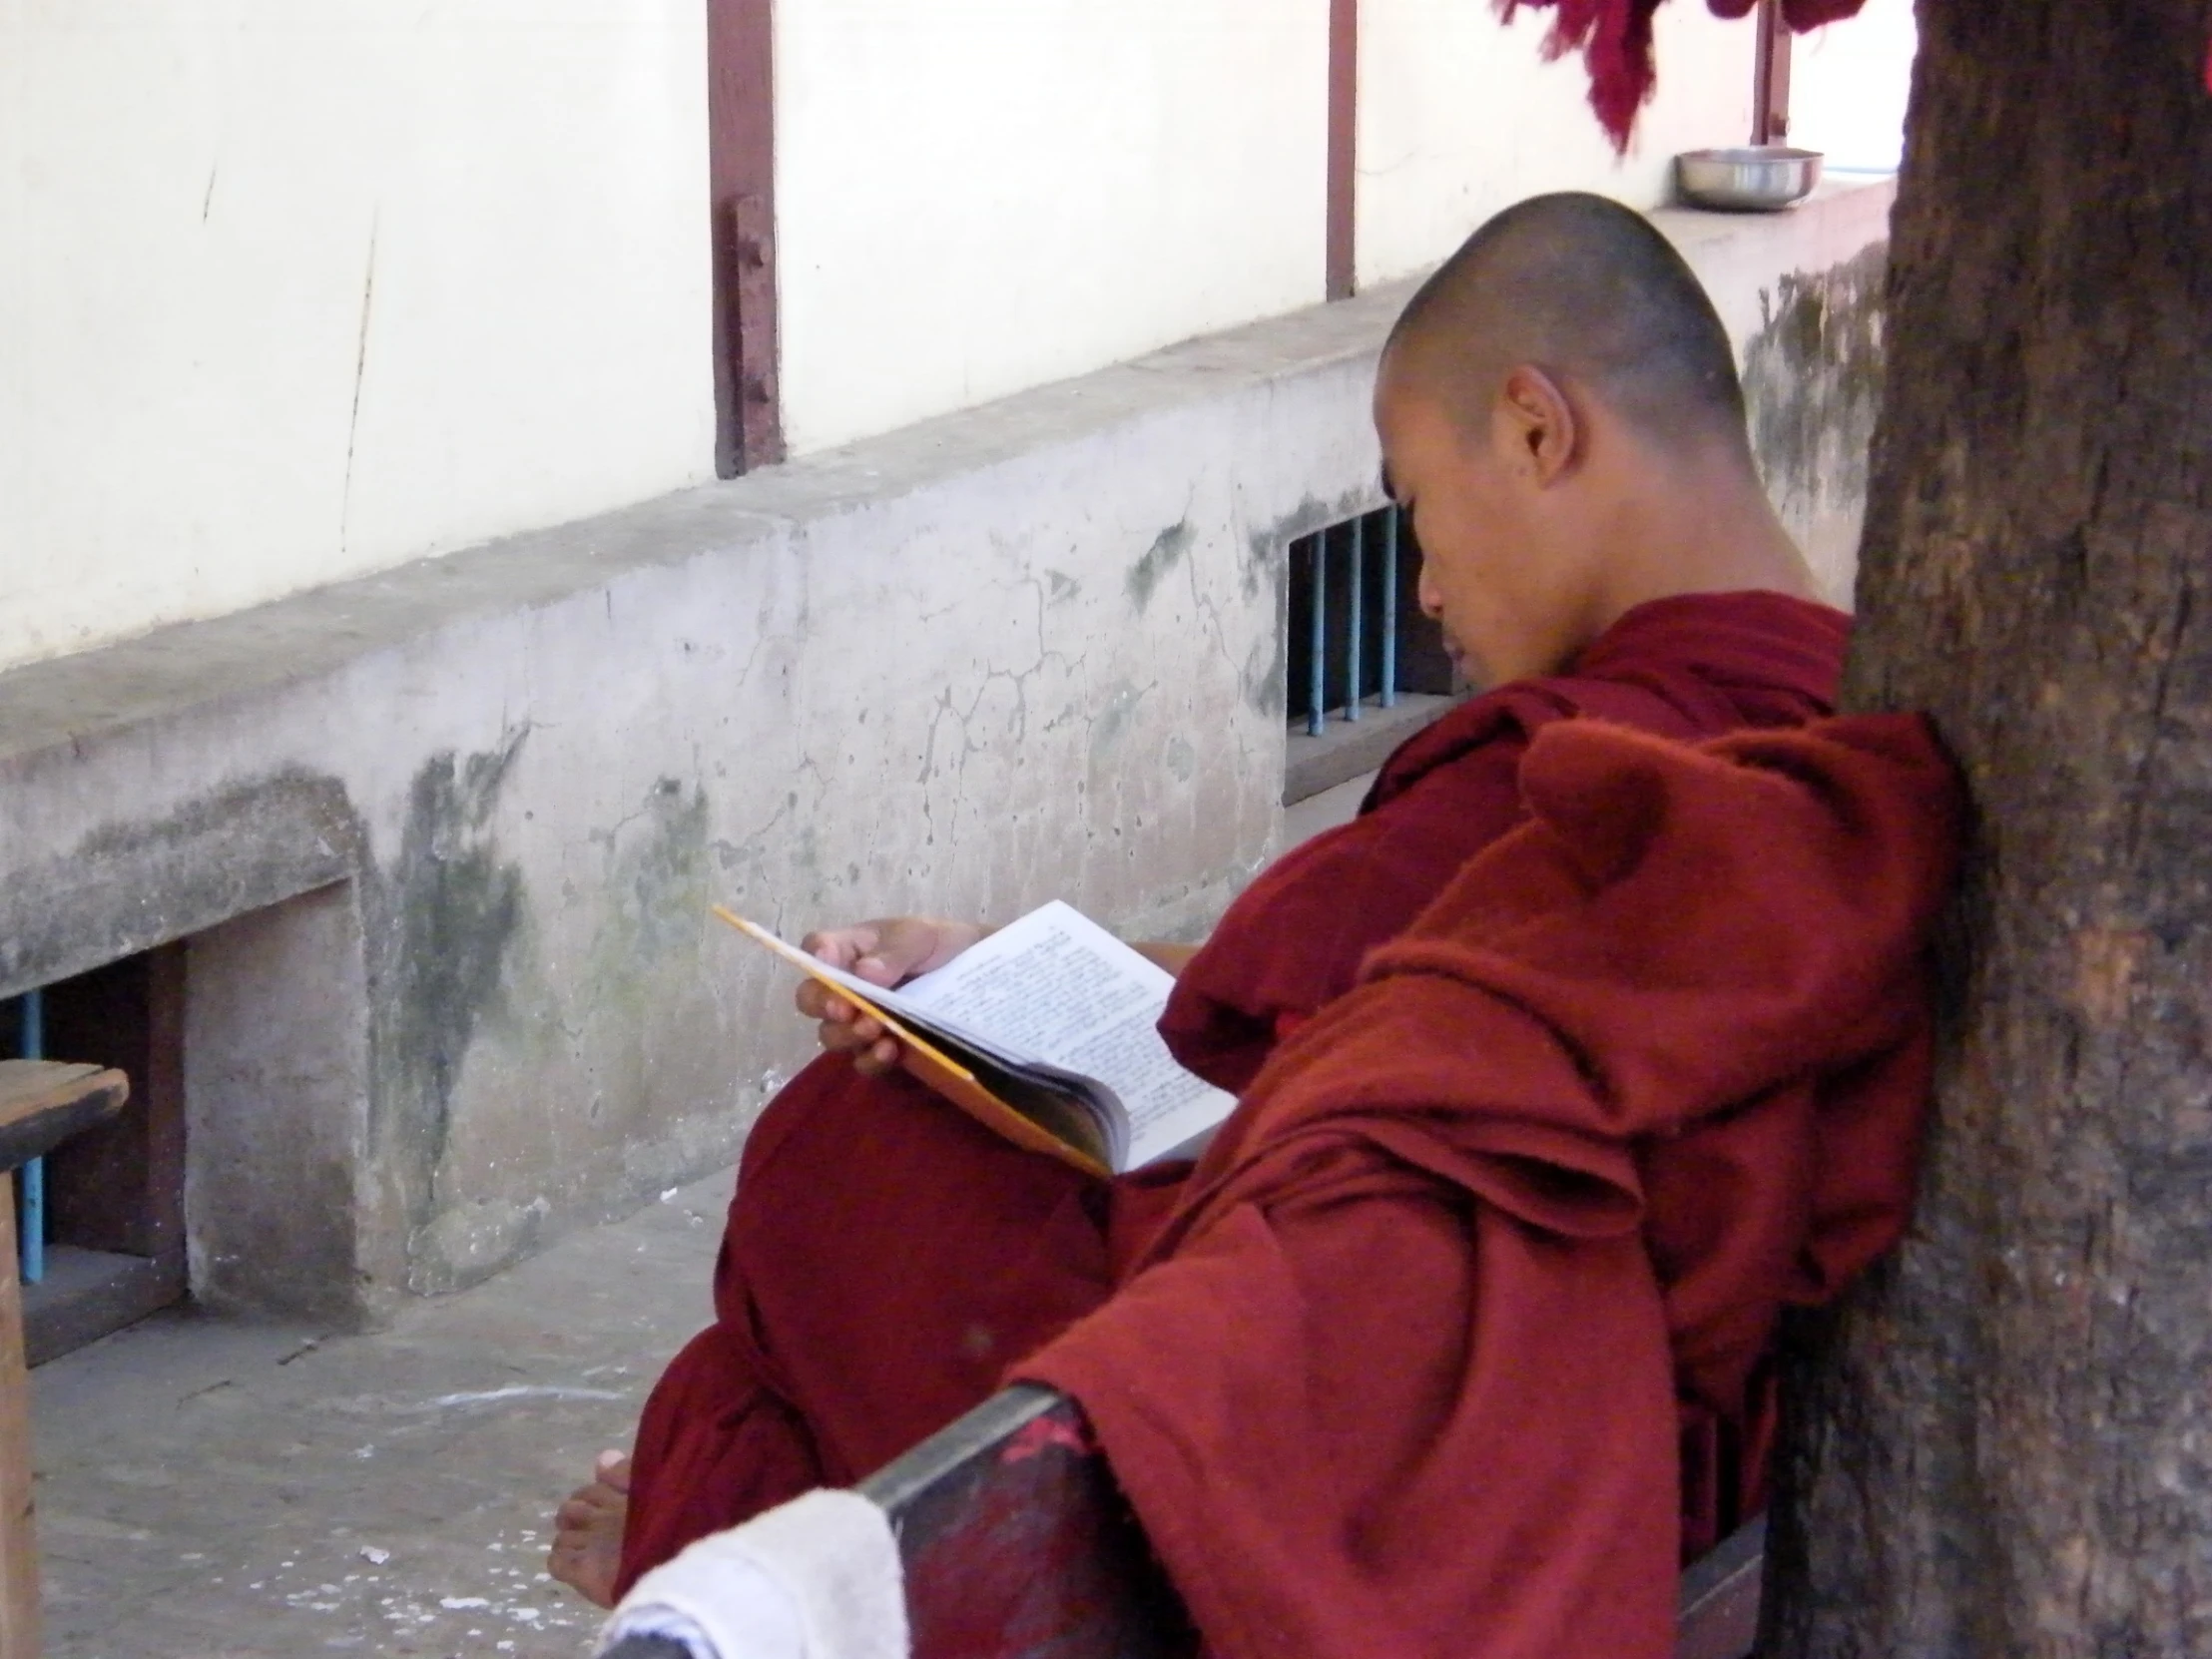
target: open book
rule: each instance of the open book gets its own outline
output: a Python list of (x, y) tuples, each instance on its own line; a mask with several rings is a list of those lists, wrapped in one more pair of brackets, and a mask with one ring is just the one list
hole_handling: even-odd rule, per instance
[(891, 991), (832, 967), (719, 905), (714, 913), (873, 1016), (907, 1049), (906, 1068), (1000, 1134), (1096, 1173), (1122, 1173), (1170, 1153), (1225, 1119), (1236, 1099), (1179, 1067), (1154, 1028), (1173, 984), (1172, 976), (1057, 899), (991, 934), (944, 965)]

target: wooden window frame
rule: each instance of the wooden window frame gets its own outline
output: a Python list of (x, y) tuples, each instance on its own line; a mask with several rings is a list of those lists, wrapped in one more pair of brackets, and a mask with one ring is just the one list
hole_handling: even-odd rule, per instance
[(724, 479), (784, 459), (786, 450), (781, 417), (775, 195), (774, 33), (772, 0), (707, 0), (710, 174), (717, 473)]

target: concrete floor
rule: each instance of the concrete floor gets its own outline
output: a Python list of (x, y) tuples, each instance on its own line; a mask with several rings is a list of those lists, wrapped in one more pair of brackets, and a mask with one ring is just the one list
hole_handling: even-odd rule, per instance
[(710, 1317), (709, 1280), (731, 1178), (728, 1173), (671, 1193), (630, 1219), (572, 1237), (481, 1287), (408, 1309), (388, 1332), (320, 1341), (314, 1331), (244, 1326), (189, 1313), (158, 1317), (34, 1373), (34, 1424), (49, 1659), (290, 1659), (319, 1652), (485, 1659), (571, 1659), (590, 1653), (598, 1615), (541, 1573), (550, 1512), (604, 1446), (625, 1446), (644, 1392), (666, 1359)]

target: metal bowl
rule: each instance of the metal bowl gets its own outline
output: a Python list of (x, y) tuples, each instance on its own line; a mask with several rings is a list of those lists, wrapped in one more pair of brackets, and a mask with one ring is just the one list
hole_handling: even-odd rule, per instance
[(1808, 196), (1820, 180), (1823, 157), (1817, 152), (1772, 145), (1702, 150), (1679, 154), (1675, 162), (1680, 196), (1695, 206), (1725, 211), (1777, 211)]

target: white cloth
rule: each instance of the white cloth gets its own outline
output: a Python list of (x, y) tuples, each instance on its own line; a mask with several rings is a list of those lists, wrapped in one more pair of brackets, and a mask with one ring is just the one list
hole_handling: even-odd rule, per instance
[(655, 1635), (686, 1643), (695, 1659), (910, 1659), (901, 1563), (887, 1515), (878, 1505), (852, 1491), (826, 1489), (811, 1492), (738, 1526), (695, 1542), (671, 1561), (643, 1575), (615, 1611), (602, 1634), (602, 1652), (628, 1636)]

